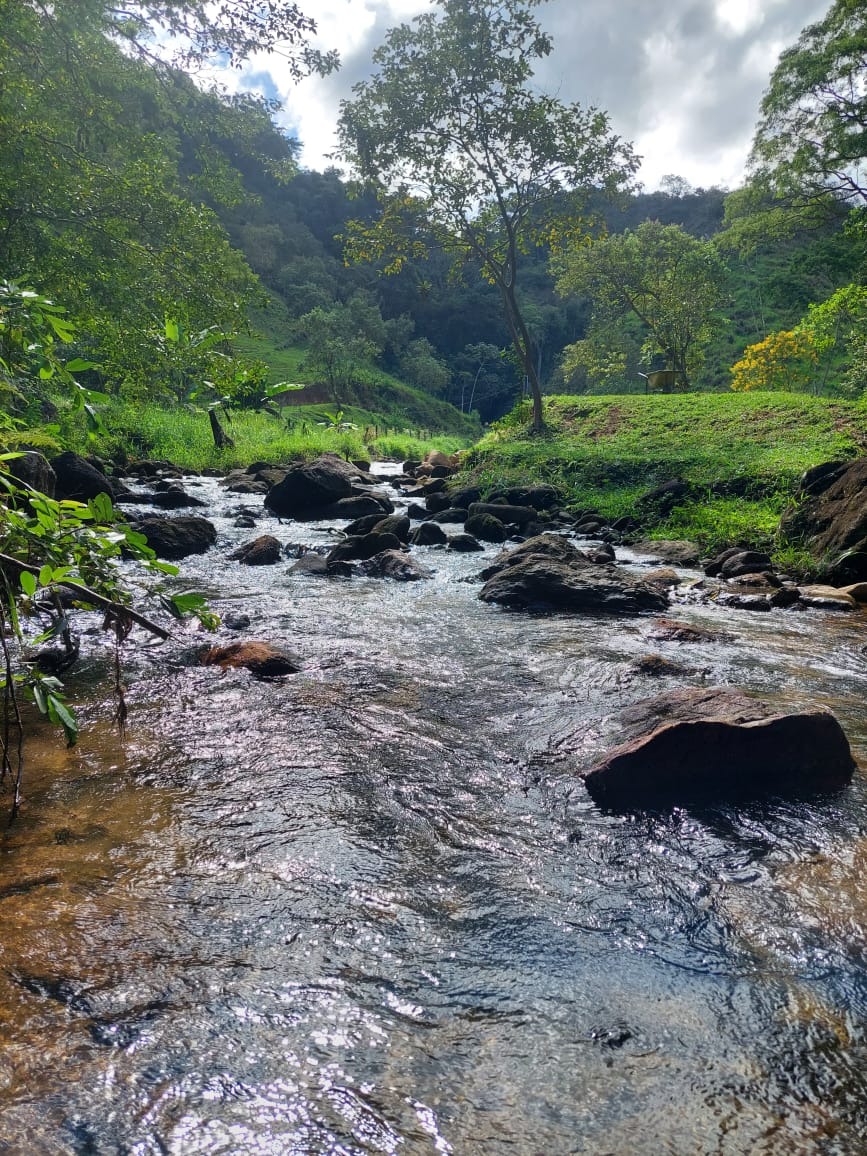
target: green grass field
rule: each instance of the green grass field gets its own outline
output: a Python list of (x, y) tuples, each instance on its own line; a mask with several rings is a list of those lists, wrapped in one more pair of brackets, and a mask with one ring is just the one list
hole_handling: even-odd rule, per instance
[(544, 480), (560, 486), (573, 507), (591, 509), (611, 518), (634, 513), (636, 500), (657, 484), (679, 478), (693, 485), (694, 495), (664, 518), (645, 517), (645, 530), (654, 537), (688, 537), (709, 550), (733, 543), (772, 545), (779, 518), (805, 468), (830, 460), (850, 458), (867, 451), (867, 401), (842, 402), (784, 393), (730, 394), (598, 397), (554, 396), (546, 399), (547, 432), (537, 436), (528, 434), (528, 413), (520, 408), (497, 425), (467, 455), (464, 476), (489, 489)]
[(105, 433), (89, 440), (79, 419), (64, 421), (62, 441), (69, 448), (109, 460), (140, 457), (171, 461), (182, 468), (198, 471), (208, 468), (227, 469), (257, 461), (283, 463), (331, 450), (353, 459), (401, 460), (422, 457), (430, 448), (452, 453), (467, 447), (473, 439), (452, 434), (434, 434), (421, 441), (413, 431), (384, 426), (382, 416), (355, 408), (344, 410), (343, 419), (357, 428), (337, 430), (321, 423), (330, 407), (312, 406), (285, 411), (291, 423), (258, 411), (234, 411), (230, 417), (220, 416), (221, 424), (235, 442), (234, 448), (215, 449), (207, 413), (180, 407), (172, 409), (152, 403), (114, 403), (101, 409)]

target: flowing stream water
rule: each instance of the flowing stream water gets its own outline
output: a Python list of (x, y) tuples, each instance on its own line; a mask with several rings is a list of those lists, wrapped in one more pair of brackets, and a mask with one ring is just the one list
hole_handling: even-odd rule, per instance
[[(196, 665), (189, 655), (207, 639), (185, 627), (173, 644), (128, 646), (129, 726), (122, 741), (110, 724), (110, 648), (84, 615), (86, 661), (74, 687), (86, 730), (73, 751), (39, 731), (28, 749), (25, 813), (4, 836), (0, 858), (0, 1152), (102, 1154), (558, 1154), (853, 1153), (867, 1152), (867, 784), (862, 773), (843, 792), (820, 799), (613, 816), (594, 807), (574, 771), (605, 746), (622, 706), (675, 685), (736, 685), (785, 706), (830, 705), (863, 763), (867, 758), (865, 615), (775, 611), (764, 615), (680, 603), (671, 615), (733, 632), (734, 641), (682, 645), (649, 641), (650, 618), (526, 617), (481, 604), (472, 578), (491, 555), (415, 550), (436, 576), (411, 584), (289, 576), (289, 562), (254, 569), (226, 560), (231, 547), (262, 532), (309, 546), (336, 540), (326, 529), (262, 517), (254, 531), (233, 528), (235, 510), (260, 501), (228, 494), (204, 478), (189, 487), (209, 500), (221, 540), (208, 555), (183, 562), (185, 583), (206, 589), (216, 610), (250, 614), (248, 636), (286, 644), (303, 658), (302, 673), (272, 682)], [(635, 672), (633, 660), (654, 651), (683, 664), (683, 674), (655, 680)]]

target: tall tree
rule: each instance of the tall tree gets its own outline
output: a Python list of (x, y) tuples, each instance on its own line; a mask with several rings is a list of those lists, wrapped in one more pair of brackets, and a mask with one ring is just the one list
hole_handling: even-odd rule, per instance
[(485, 279), (499, 290), (517, 359), (531, 386), (534, 428), (543, 428), (541, 389), (531, 337), (519, 293), (521, 257), (534, 246), (557, 241), (581, 228), (581, 213), (593, 188), (612, 191), (625, 183), (637, 165), (630, 147), (611, 132), (605, 112), (566, 104), (531, 87), (534, 63), (550, 53), (552, 44), (533, 13), (543, 0), (440, 0), (435, 9), (389, 31), (384, 44), (374, 52), (375, 76), (354, 86), (354, 99), (342, 103), (339, 127), (340, 152), (360, 178), (379, 187), (382, 212), (373, 228), (359, 224), (349, 233), (347, 252), (354, 259), (391, 259), (389, 270), (398, 270), (408, 255), (421, 256), (428, 237), (448, 251), (458, 266), (474, 261)]
[(862, 0), (834, 0), (825, 18), (805, 28), (796, 44), (782, 53), (764, 97), (752, 155), (753, 172), (778, 194), (793, 195), (796, 201), (831, 195), (859, 207), (867, 206), (867, 178), (863, 169), (867, 150), (867, 7)]
[(726, 272), (711, 243), (698, 240), (677, 226), (647, 220), (635, 230), (607, 237), (589, 246), (580, 246), (569, 251), (561, 262), (557, 288), (563, 293), (580, 293), (592, 299), (595, 325), (602, 321), (608, 324), (633, 315), (645, 327), (645, 355), (659, 354), (685, 385), (700, 364), (703, 350), (712, 334), (713, 316), (722, 303)]

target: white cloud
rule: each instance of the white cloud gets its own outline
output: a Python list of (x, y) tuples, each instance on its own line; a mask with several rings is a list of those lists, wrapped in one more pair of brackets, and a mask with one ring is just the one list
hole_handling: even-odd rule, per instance
[[(555, 51), (538, 66), (536, 83), (564, 99), (607, 109), (615, 131), (635, 143), (636, 151), (645, 158), (639, 178), (651, 189), (665, 173), (678, 173), (695, 185), (735, 185), (741, 180), (762, 93), (781, 49), (795, 40), (802, 27), (824, 15), (828, 0), (551, 0), (537, 12), (554, 39)], [(222, 78), (234, 87), (257, 87), (250, 79), (257, 73), (269, 72), (285, 104), (279, 122), (297, 133), (302, 143), (301, 163), (316, 170), (325, 167), (335, 146), (334, 130), (340, 99), (349, 96), (352, 84), (369, 74), (371, 51), (381, 42), (387, 29), (427, 8), (426, 0), (319, 0), (306, 6), (319, 25), (319, 45), (340, 50), (343, 66), (339, 72), (328, 78), (309, 78), (294, 87), (279, 57), (253, 59), (242, 73)]]

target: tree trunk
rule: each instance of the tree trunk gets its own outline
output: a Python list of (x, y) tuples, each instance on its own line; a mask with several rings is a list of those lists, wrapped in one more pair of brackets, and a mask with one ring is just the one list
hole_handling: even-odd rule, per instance
[(209, 417), (214, 443), (217, 449), (230, 448), (234, 448), (234, 440), (225, 432), (221, 426), (215, 409), (209, 409)]
[(503, 285), (502, 289), (508, 324), (514, 347), (520, 363), (529, 382), (533, 403), (533, 421), (532, 428), (534, 433), (542, 432), (545, 426), (540, 382), (532, 352), (532, 343), (515, 296), (514, 287)]

